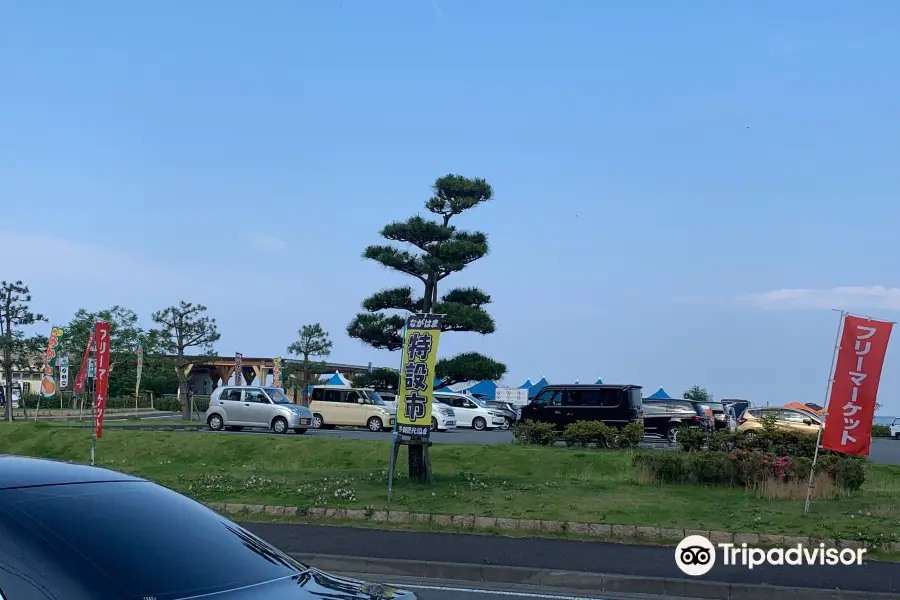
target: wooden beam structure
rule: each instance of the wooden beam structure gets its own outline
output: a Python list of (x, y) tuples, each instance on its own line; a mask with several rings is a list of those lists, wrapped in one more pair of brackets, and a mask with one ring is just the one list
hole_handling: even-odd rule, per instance
[[(235, 357), (219, 357), (185, 356), (189, 363), (186, 370), (189, 379), (195, 375), (208, 374), (214, 385), (220, 380), (225, 383), (234, 375), (235, 367)], [(248, 384), (257, 379), (264, 381), (272, 373), (274, 366), (274, 357), (251, 357), (243, 356), (241, 360), (243, 383)], [(370, 364), (365, 366), (331, 362), (311, 361), (312, 372), (319, 375), (326, 374), (332, 374), (337, 371), (351, 378), (355, 375), (367, 372), (374, 367)], [(282, 358), (282, 365), (298, 365), (303, 363), (300, 359)], [(176, 356), (167, 356), (173, 360)]]

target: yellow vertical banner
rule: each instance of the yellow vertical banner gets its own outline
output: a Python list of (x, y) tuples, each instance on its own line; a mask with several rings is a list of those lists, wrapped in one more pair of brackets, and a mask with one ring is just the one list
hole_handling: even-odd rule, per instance
[(404, 341), (402, 366), (399, 385), (397, 418), (399, 434), (427, 438), (430, 432), (437, 351), (444, 315), (424, 314), (414, 314), (407, 318)]

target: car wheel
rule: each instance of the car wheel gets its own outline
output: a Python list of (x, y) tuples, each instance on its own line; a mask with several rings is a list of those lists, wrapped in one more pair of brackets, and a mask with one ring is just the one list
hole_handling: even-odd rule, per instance
[(272, 428), (275, 433), (279, 434), (283, 434), (287, 432), (288, 428), (288, 423), (284, 418), (280, 417), (276, 417), (272, 423)]
[(223, 429), (224, 424), (223, 420), (220, 415), (216, 414), (212, 414), (208, 419), (208, 425), (212, 431), (219, 431)]
[(511, 422), (510, 419), (504, 419), (504, 421), (500, 428), (500, 429), (505, 430), (509, 430), (511, 426)]
[(293, 430), (295, 434), (301, 435), (306, 433), (309, 430), (306, 428), (296, 428)]
[(744, 434), (744, 438), (748, 440), (752, 440), (753, 439), (757, 436), (756, 432), (751, 430), (752, 431), (746, 431)]
[(324, 428), (324, 420), (320, 414), (314, 414), (312, 420), (312, 427), (315, 429), (320, 429)]
[(895, 439), (900, 440), (900, 432), (899, 432), (895, 434), (894, 435)]
[(472, 423), (474, 430), (482, 431), (486, 429), (487, 424), (485, 419), (481, 417), (476, 417)]
[(437, 418), (432, 417), (431, 424), (431, 431), (436, 433), (439, 429), (438, 428), (438, 423), (436, 419)]
[(671, 425), (666, 431), (666, 436), (667, 440), (671, 443), (677, 443), (678, 425)]
[(381, 419), (377, 417), (372, 417), (367, 421), (367, 426), (369, 430), (375, 432), (379, 432), (383, 430), (383, 423)]

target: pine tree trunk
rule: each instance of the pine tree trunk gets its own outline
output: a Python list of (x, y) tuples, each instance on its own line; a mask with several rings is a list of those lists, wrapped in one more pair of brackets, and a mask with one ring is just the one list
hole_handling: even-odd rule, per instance
[(425, 483), (429, 480), (424, 457), (424, 443), (412, 444), (407, 445), (408, 455), (408, 477), (411, 482), (420, 483)]
[(182, 412), (182, 420), (191, 420), (191, 409), (188, 394), (188, 389), (187, 378), (182, 375), (184, 374), (179, 374), (179, 401), (181, 402)]

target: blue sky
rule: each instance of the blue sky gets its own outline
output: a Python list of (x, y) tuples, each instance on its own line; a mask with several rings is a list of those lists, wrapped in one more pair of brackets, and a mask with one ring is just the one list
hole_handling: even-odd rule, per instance
[[(459, 219), (458, 226), (488, 231), (493, 253), (448, 283), (480, 286), (494, 296), (495, 335), (447, 334), (440, 343), (444, 355), (475, 348), (509, 364), (508, 385), (544, 375), (553, 382), (604, 380), (680, 392), (696, 382), (720, 397), (746, 397), (758, 402), (822, 401), (837, 324), (837, 307), (895, 321), (900, 311), (897, 275), (900, 171), (900, 79), (896, 78), (900, 5), (882, 0), (850, 6), (840, 2), (626, 2), (538, 0), (330, 0), (83, 2), (7, 0), (0, 16), (0, 192), (3, 277), (30, 282), (37, 308), (63, 323), (80, 307), (96, 309), (119, 303), (148, 314), (180, 299), (205, 303), (221, 328), (220, 352), (270, 356), (282, 354), (302, 324), (320, 321), (334, 336), (334, 361), (393, 365), (397, 355), (372, 351), (344, 332), (365, 295), (405, 280), (359, 258), (384, 223), (420, 212), (434, 178), (452, 172), (485, 178), (495, 187), (495, 200)], [(880, 396), (886, 413), (900, 413), (897, 339), (888, 355)]]

